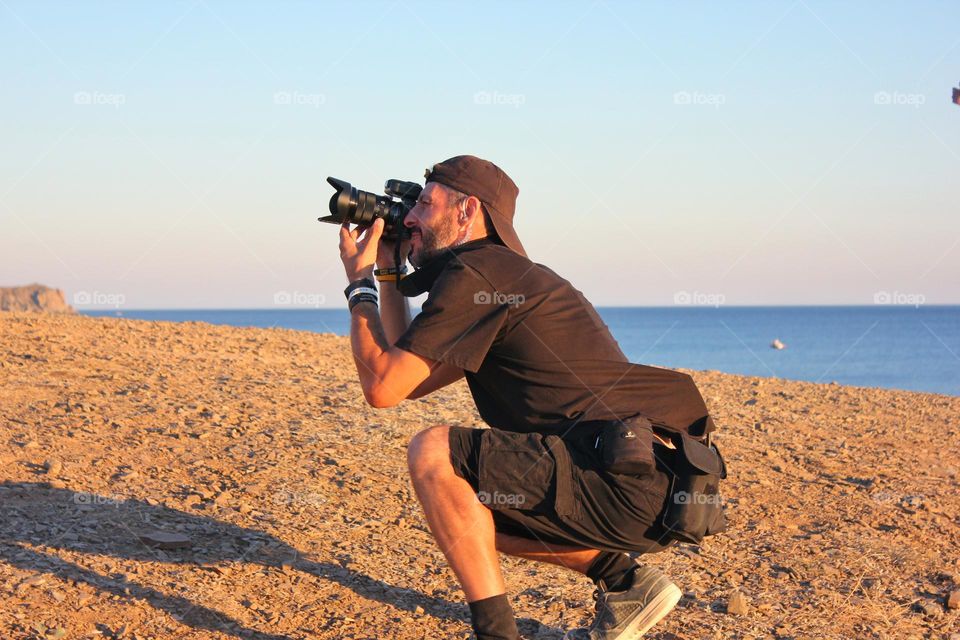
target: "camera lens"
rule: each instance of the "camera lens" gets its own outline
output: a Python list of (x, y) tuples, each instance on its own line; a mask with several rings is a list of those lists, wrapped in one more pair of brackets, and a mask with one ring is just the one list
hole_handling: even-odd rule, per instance
[(409, 236), (409, 231), (403, 227), (403, 219), (408, 211), (412, 208), (421, 188), (417, 183), (409, 183), (393, 180), (387, 183), (389, 195), (400, 198), (399, 202), (388, 196), (378, 195), (354, 188), (348, 182), (328, 176), (327, 181), (335, 190), (329, 201), (330, 216), (320, 218), (321, 221), (337, 224), (345, 222), (366, 226), (370, 225), (378, 218), (384, 218), (385, 225), (384, 234), (398, 233), (404, 236)]
[(357, 190), (348, 183), (344, 181), (330, 177), (326, 180), (336, 190), (329, 201), (329, 208), (331, 215), (339, 219), (345, 218), (349, 219), (351, 213), (356, 210), (357, 202)]

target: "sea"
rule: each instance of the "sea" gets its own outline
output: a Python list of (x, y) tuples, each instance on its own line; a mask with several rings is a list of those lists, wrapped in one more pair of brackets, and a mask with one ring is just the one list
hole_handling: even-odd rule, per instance
[[(631, 362), (660, 366), (809, 381), (929, 392), (960, 396), (960, 306), (907, 305), (874, 305), (870, 306), (760, 306), (601, 307), (597, 309)], [(349, 335), (349, 315), (346, 309), (228, 309), (220, 310), (111, 310), (81, 311), (88, 316), (110, 316), (159, 321), (194, 321), (241, 327), (282, 328), (342, 335)], [(784, 346), (780, 349), (771, 347), (775, 339)]]

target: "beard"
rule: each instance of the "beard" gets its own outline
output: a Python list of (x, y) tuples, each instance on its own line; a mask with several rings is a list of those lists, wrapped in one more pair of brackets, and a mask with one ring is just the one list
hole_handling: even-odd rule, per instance
[(408, 258), (412, 264), (418, 268), (430, 260), (436, 257), (455, 244), (459, 233), (457, 226), (453, 218), (444, 217), (431, 228), (417, 226), (415, 230), (420, 232), (417, 247), (410, 250)]

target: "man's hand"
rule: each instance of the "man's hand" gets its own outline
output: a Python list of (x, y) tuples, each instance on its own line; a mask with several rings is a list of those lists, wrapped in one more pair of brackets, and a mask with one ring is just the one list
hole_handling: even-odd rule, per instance
[(384, 228), (384, 222), (382, 218), (377, 218), (371, 226), (362, 229), (358, 226), (351, 230), (348, 222), (342, 223), (340, 231), (340, 256), (344, 266), (348, 281), (352, 282), (359, 279), (372, 276), (378, 253), (378, 244)]

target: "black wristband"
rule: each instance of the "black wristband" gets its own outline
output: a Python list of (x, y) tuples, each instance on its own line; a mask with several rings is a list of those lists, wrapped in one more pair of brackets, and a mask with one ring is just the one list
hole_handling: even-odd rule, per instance
[(376, 283), (373, 279), (366, 277), (351, 282), (344, 290), (344, 294), (349, 301), (350, 297), (350, 293), (355, 289), (361, 287), (368, 287), (376, 290)]
[(360, 293), (351, 298), (348, 303), (348, 310), (352, 312), (353, 308), (357, 305), (362, 302), (372, 302), (376, 306), (378, 302), (377, 298), (371, 294), (364, 293)]

